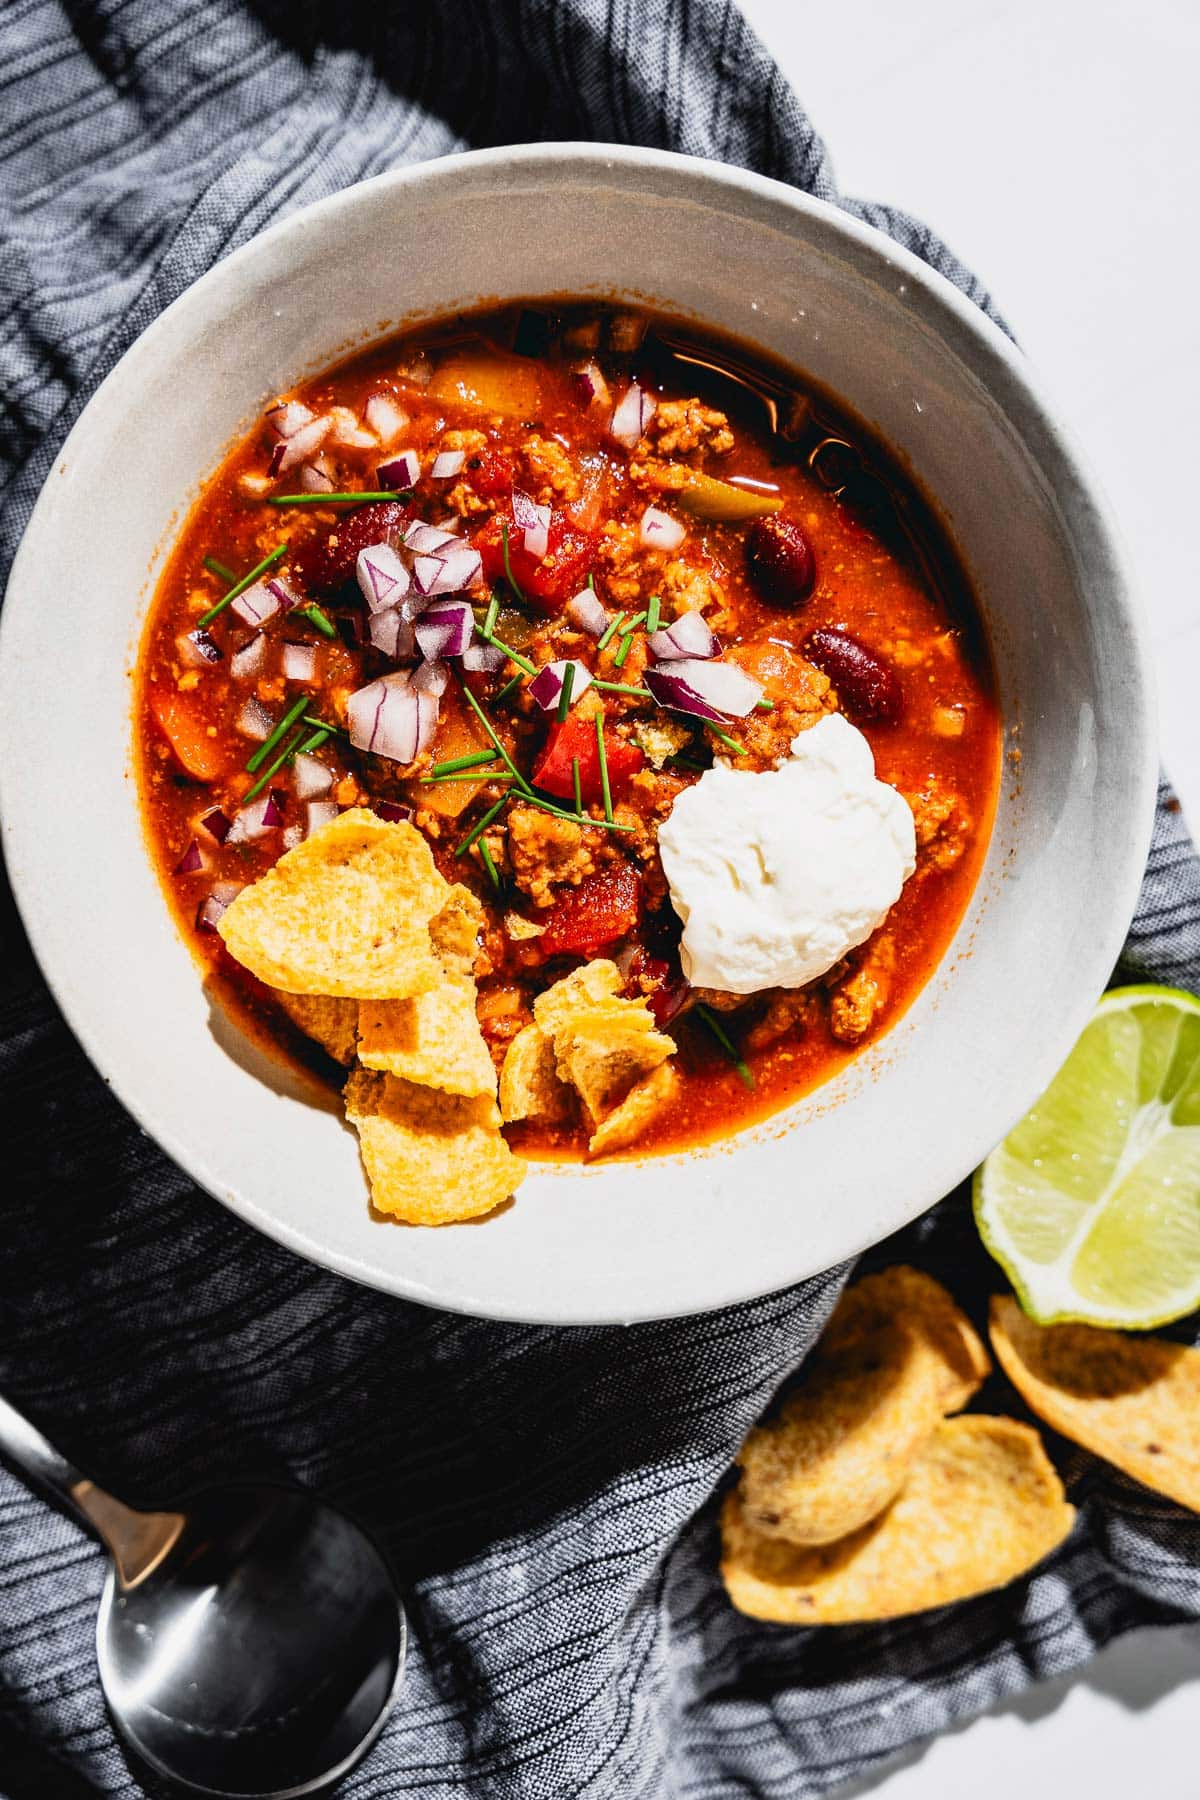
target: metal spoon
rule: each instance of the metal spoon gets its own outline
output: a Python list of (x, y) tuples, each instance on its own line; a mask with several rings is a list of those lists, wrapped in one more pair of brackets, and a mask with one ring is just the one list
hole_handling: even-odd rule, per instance
[(366, 1753), (385, 1723), (402, 1677), (406, 1631), (404, 1614), (388, 1567), (366, 1534), (341, 1513), (303, 1491), (271, 1486), (226, 1487), (203, 1494), (180, 1513), (139, 1512), (96, 1487), (5, 1401), (0, 1398), (0, 1448), (23, 1472), (69, 1505), (102, 1539), (112, 1558), (97, 1618), (97, 1654), (102, 1687), (115, 1724), (132, 1749), (158, 1774), (195, 1792), (245, 1800), (289, 1800), (338, 1780)]

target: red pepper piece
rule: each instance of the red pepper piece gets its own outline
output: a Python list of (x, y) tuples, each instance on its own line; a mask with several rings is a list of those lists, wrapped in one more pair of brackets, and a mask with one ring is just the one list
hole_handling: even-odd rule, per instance
[[(532, 773), (532, 784), (561, 799), (574, 800), (573, 759), (578, 758), (580, 767), (581, 795), (584, 804), (599, 803), (603, 797), (594, 717), (588, 719), (572, 713), (562, 724), (552, 724), (543, 752)], [(616, 798), (644, 763), (643, 753), (637, 746), (615, 735), (606, 738), (605, 748), (611, 794)]]
[(568, 890), (542, 918), (546, 928), (538, 943), (539, 950), (547, 957), (567, 954), (589, 956), (637, 929), (641, 913), (641, 877), (631, 865), (623, 863), (588, 876), (577, 888)]
[(417, 511), (414, 502), (371, 502), (341, 514), (332, 526), (322, 523), (312, 537), (300, 547), (293, 559), (307, 591), (330, 595), (354, 577), (357, 558), (361, 550), (399, 536)]
[(468, 456), (463, 473), (465, 478), (480, 497), (493, 498), (511, 491), (515, 477), (515, 469), (512, 460), (502, 452), (489, 449)]
[(493, 515), (473, 540), (481, 555), (484, 572), (489, 580), (498, 581), (506, 577), (504, 537), (507, 528), (509, 564), (513, 579), (533, 605), (549, 615), (557, 614), (584, 585), (595, 556), (595, 534), (572, 525), (561, 511), (554, 510), (549, 525), (546, 557), (537, 560), (525, 549), (523, 529), (508, 516)]

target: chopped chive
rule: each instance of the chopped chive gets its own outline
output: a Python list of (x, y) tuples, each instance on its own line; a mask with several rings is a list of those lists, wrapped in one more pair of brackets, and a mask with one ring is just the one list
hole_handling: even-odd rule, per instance
[(235, 571), (213, 557), (206, 555), (202, 560), (202, 566), (229, 584), (237, 583), (238, 578)]
[(572, 774), (575, 809), (577, 815), (582, 819), (583, 811), (580, 761), (578, 756), (572, 756)]
[(667, 760), (670, 763), (693, 771), (702, 772), (706, 771), (707, 766), (695, 760), (681, 754), (671, 755)]
[(694, 1009), (727, 1054), (737, 1073), (748, 1089), (753, 1089), (755, 1085), (753, 1074), (719, 1021), (709, 1008), (702, 1004), (697, 1004)]
[(326, 733), (343, 736), (348, 735), (341, 727), (314, 716), (305, 714), (303, 718), (303, 722)]
[(499, 691), (495, 697), (496, 702), (505, 699), (510, 692), (519, 685), (522, 679), (522, 673), (520, 670), (516, 675), (509, 679)]
[(419, 784), (424, 785), (471, 785), (477, 787), (484, 784), (494, 784), (503, 779), (507, 785), (511, 785), (507, 776), (501, 777), (498, 772), (445, 776), (427, 776), (419, 778)]
[(435, 764), (429, 773), (432, 778), (454, 774), (461, 771), (497, 761), (496, 752), (480, 752)]
[(282, 558), (288, 549), (287, 541), (265, 556), (255, 567), (239, 580), (205, 613), (197, 621), (197, 628), (204, 628), (215, 618), (236, 598), (250, 587), (258, 577)]
[(248, 772), (254, 773), (267, 758), (283, 736), (290, 730), (304, 712), (309, 701), (309, 696), (305, 695), (292, 706), (253, 755), (249, 759), (245, 766)]
[(620, 627), (627, 615), (626, 611), (621, 611), (614, 616), (607, 626), (597, 642), (597, 650), (605, 649)]
[(479, 842), (480, 855), (492, 884), (496, 891), (500, 890), (501, 884), (499, 874), (497, 870), (490, 850), (485, 840), (481, 838)]
[(490, 634), (484, 634), (487, 642), (496, 647), (525, 674), (536, 674), (536, 666), (519, 652), (503, 641)]
[(476, 714), (507, 768), (513, 776), (518, 787), (522, 792), (531, 793), (530, 783), (522, 776), (475, 697), (464, 683), (461, 687), (461, 691)]
[[(308, 754), (322, 746), (328, 739), (330, 735), (330, 728), (322, 728), (311, 732), (310, 736), (298, 747), (297, 754)], [(303, 723), (310, 723), (306, 718)]]
[(773, 711), (775, 703), (770, 699), (764, 696), (755, 702), (756, 709), (765, 711)]
[(563, 683), (556, 709), (556, 719), (559, 724), (565, 722), (569, 711), (573, 690), (576, 666), (574, 661), (568, 661), (563, 676)]
[(481, 635), (486, 639), (490, 638), (495, 627), (500, 611), (500, 603), (498, 598), (493, 594), (488, 606), (481, 628)]
[(375, 490), (375, 491), (312, 493), (268, 496), (267, 503), (275, 507), (312, 505), (317, 506), (336, 503), (391, 501), (406, 497), (412, 490)]
[(337, 638), (337, 630), (326, 611), (314, 602), (294, 609), (292, 616), (305, 618), (320, 632), (329, 639)]
[(454, 851), (455, 858), (461, 858), (473, 845), (498, 815), (508, 802), (509, 794), (506, 793), (487, 810), (468, 834), (459, 842)]
[(647, 634), (655, 633), (660, 627), (661, 597), (656, 594), (651, 597), (648, 603), (645, 625)]
[(599, 711), (596, 715), (596, 734), (599, 768), (605, 818), (610, 824), (614, 820), (604, 732), (604, 713)]
[(622, 635), (620, 644), (613, 658), (613, 670), (619, 670), (623, 665), (628, 655), (633, 640), (634, 632), (632, 629)]
[(620, 693), (636, 697), (654, 699), (648, 688), (594, 678), (592, 685), (601, 690)]
[(556, 817), (580, 824), (586, 828), (628, 833), (634, 830), (634, 826), (611, 819), (596, 819), (586, 814), (581, 821), (574, 812), (552, 802), (535, 792), (521, 792), (517, 797), (521, 805), (532, 806), (545, 811)]
[(747, 755), (745, 747), (739, 744), (730, 736), (711, 722), (705, 721), (705, 728), (724, 745), (738, 755)]
[(279, 754), (259, 776), (242, 798), (241, 805), (245, 805), (257, 796), (285, 763), (299, 750), (303, 732), (299, 731), (293, 736), (290, 743), (286, 744)]
[(586, 586), (594, 592), (595, 588), (594, 574), (590, 572), (588, 573)]
[(502, 521), (501, 527), (502, 533), (503, 563), (506, 578), (512, 591), (523, 604), (527, 604), (526, 597), (523, 591), (513, 575), (510, 558), (509, 541), (509, 533), (507, 521)]

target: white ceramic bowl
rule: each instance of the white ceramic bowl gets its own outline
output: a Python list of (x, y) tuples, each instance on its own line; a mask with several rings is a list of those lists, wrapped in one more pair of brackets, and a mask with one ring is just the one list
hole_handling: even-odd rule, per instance
[[(245, 1219), (306, 1257), (396, 1294), (468, 1312), (562, 1323), (629, 1321), (714, 1308), (790, 1284), (883, 1237), (958, 1183), (1029, 1105), (1071, 1046), (1115, 959), (1136, 897), (1151, 821), (1156, 758), (1145, 638), (1104, 509), (1024, 359), (952, 286), (875, 231), (787, 187), (716, 164), (640, 150), (565, 145), (489, 151), (390, 173), (289, 218), (225, 260), (174, 303), (129, 351), (83, 412), (46, 484), (14, 567), (0, 633), (0, 802), (10, 874), (39, 961), (73, 1029), (125, 1105), (194, 1179)], [(537, 1170), (509, 1210), (485, 1223), (421, 1231), (371, 1220), (353, 1136), (309, 1085), (269, 1064), (209, 1007), (196, 967), (175, 929), (143, 845), (131, 768), (130, 669), (155, 580), (178, 523), (230, 439), (248, 428), (268, 396), (385, 328), (478, 301), (560, 292), (630, 296), (757, 341), (829, 387), (878, 429), (938, 502), (976, 585), (994, 645), (1006, 729), (1018, 726), (1021, 763), (1007, 774), (988, 859), (967, 917), (934, 979), (898, 1025), (834, 1081), (766, 1124), (705, 1152), (603, 1168)]]

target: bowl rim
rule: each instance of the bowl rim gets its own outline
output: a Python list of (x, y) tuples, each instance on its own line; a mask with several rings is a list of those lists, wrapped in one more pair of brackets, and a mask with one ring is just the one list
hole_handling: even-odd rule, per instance
[[(89, 416), (131, 363), (151, 356), (182, 314), (205, 316), (211, 302), (242, 269), (371, 196), (499, 170), (541, 174), (553, 182), (641, 171), (677, 185), (677, 199), (737, 197), (743, 213), (791, 211), (904, 279), (906, 305), (944, 340), (951, 325), (954, 349), (1002, 383), (1004, 405), (1025, 441), (1039, 432), (1058, 460), (1060, 476), (1074, 486), (1076, 529), (1103, 551), (1108, 573), (1106, 604), (1126, 629), (1134, 703), (1128, 725), (1132, 829), (1112, 851), (1106, 931), (1092, 946), (1102, 988), (1119, 955), (1141, 886), (1151, 835), (1158, 778), (1155, 683), (1147, 616), (1109, 503), (1045, 384), (1019, 347), (959, 288), (897, 241), (835, 205), (779, 180), (730, 164), (677, 152), (583, 140), (488, 147), (403, 165), (299, 208), (248, 240), (187, 286), (137, 337), (91, 394), (52, 462), (17, 549), (6, 589), (10, 596), (28, 586), (51, 477), (90, 429)], [(685, 1306), (598, 1312), (574, 1309), (561, 1298), (535, 1315), (472, 1292), (446, 1296), (401, 1270), (366, 1268), (354, 1257), (319, 1244), (302, 1228), (264, 1213), (251, 1199), (207, 1183), (197, 1171), (194, 1158), (155, 1115), (153, 1105), (108, 1067), (104, 1023), (79, 1006), (42, 953), (41, 910), (22, 890), (9, 758), (2, 754), (7, 726), (0, 706), (0, 832), (16, 906), (42, 977), (89, 1060), (137, 1124), (199, 1185), (246, 1222), (298, 1255), (345, 1277), (414, 1302), (474, 1316), (572, 1326), (640, 1322), (712, 1311), (782, 1291), (802, 1277), (790, 1272), (770, 1287), (738, 1285)], [(1081, 986), (1073, 1004), (1047, 1025), (1046, 1080), (1066, 1056), (1097, 1000)], [(924, 1182), (897, 1211), (889, 1233), (916, 1219), (941, 1197), (941, 1185)], [(6, 648), (15, 607), (0, 608), (0, 693), (9, 664)], [(880, 1240), (870, 1229), (844, 1253), (853, 1258)], [(994, 1142), (1014, 1126), (1025, 1108), (1004, 1120)]]

